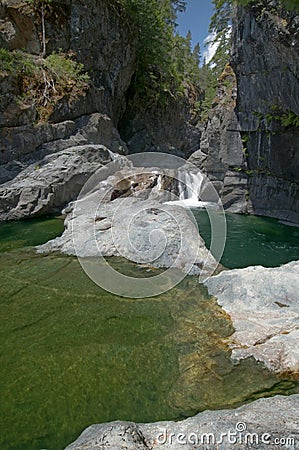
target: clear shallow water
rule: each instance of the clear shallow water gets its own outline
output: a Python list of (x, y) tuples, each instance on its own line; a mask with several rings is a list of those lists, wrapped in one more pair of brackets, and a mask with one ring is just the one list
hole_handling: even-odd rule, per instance
[[(62, 222), (51, 219), (0, 225), (0, 262), (1, 272), (0, 305), (1, 324), (0, 343), (1, 362), (0, 366), (1, 388), (0, 419), (1, 423), (0, 450), (36, 450), (40, 449), (59, 450), (75, 439), (84, 428), (92, 423), (121, 419), (141, 422), (182, 418), (208, 408), (214, 409), (235, 406), (264, 396), (299, 392), (298, 383), (288, 380), (281, 380), (250, 359), (234, 367), (224, 341), (234, 330), (226, 314), (198, 283), (195, 278), (189, 277), (173, 290), (156, 298), (136, 300), (120, 298), (103, 291), (86, 277), (76, 259), (56, 256), (37, 256), (25, 245), (37, 244), (62, 231)], [(137, 277), (143, 270), (116, 257), (112, 264)], [(8, 243), (12, 252), (5, 251)]]
[(0, 224), (0, 252), (10, 251), (14, 249), (31, 246), (40, 245), (56, 237), (62, 233), (64, 229), (63, 220), (51, 217), (49, 218), (30, 219), (28, 220), (18, 221)]

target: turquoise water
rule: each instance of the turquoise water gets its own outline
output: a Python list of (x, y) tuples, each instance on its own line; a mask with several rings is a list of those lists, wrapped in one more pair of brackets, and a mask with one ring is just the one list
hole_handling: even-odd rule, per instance
[[(227, 237), (226, 244), (221, 262), (226, 268), (241, 268), (253, 265), (262, 265), (266, 267), (276, 267), (291, 261), (299, 259), (299, 228), (279, 223), (276, 219), (227, 213), (226, 215), (227, 227)], [(203, 210), (192, 210), (197, 220), (200, 232), (209, 247), (211, 236), (210, 224), (207, 212)]]
[[(60, 233), (63, 228), (61, 220), (51, 218), (0, 225), (0, 263), (1, 271), (0, 304), (1, 329), (0, 336), (0, 366), (1, 388), (0, 419), (1, 423), (0, 450), (60, 450), (77, 437), (84, 428), (91, 424), (119, 419), (143, 422), (184, 418), (205, 409), (216, 409), (237, 406), (260, 397), (299, 392), (298, 383), (289, 379), (281, 379), (252, 360), (247, 360), (238, 365), (232, 365), (225, 340), (234, 331), (230, 319), (194, 277), (188, 277), (174, 289), (158, 297), (134, 300), (121, 298), (104, 291), (90, 281), (75, 258), (58, 256), (37, 256), (29, 246), (39, 244)], [(256, 229), (270, 256), (273, 242), (281, 242), (289, 234), (272, 220), (246, 217), (240, 219), (233, 216), (229, 220), (229, 238), (225, 256), (227, 265), (233, 256), (233, 244), (239, 243), (237, 236), (250, 236)], [(111, 263), (116, 267), (122, 267), (129, 274), (140, 276), (141, 268), (115, 257)], [(297, 253), (291, 253), (291, 244), (287, 240), (286, 251), (277, 252), (280, 256), (279, 264)], [(251, 258), (265, 258), (264, 251), (259, 255), (259, 240), (255, 239), (257, 249), (252, 251)], [(235, 251), (237, 264), (241, 264), (245, 257), (238, 245)], [(206, 220), (201, 212), (200, 223)]]

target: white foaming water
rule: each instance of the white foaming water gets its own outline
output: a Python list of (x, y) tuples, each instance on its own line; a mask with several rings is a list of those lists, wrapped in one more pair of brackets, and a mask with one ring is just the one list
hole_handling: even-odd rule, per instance
[(200, 194), (203, 181), (203, 176), (201, 172), (195, 173), (181, 172), (178, 174), (179, 186), (179, 199), (184, 201), (187, 200), (191, 200), (198, 203)]
[(208, 202), (203, 202), (199, 200), (204, 179), (201, 172), (195, 173), (191, 173), (184, 171), (178, 173), (179, 186), (178, 184), (179, 194), (179, 200), (166, 202), (164, 203), (169, 204), (173, 204), (187, 208), (203, 208), (207, 206), (215, 206), (215, 204)]
[(162, 188), (162, 175), (159, 175), (157, 181), (157, 185), (155, 187), (157, 191), (160, 191)]
[(111, 160), (114, 161), (121, 156), (120, 155), (120, 154), (112, 152), (110, 149), (107, 149), (110, 157), (111, 157)]
[(164, 204), (182, 206), (180, 207), (189, 208), (201, 208), (212, 207), (217, 208), (218, 206), (218, 204), (217, 203), (209, 202), (205, 202), (197, 200), (189, 199), (183, 199), (185, 200), (170, 201), (164, 202)]

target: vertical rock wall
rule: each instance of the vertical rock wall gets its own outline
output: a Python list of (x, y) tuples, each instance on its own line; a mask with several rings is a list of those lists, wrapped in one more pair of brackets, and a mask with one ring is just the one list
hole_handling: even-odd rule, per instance
[(228, 64), (220, 78), (218, 92), (211, 111), (207, 120), (203, 127), (200, 145), (200, 150), (195, 153), (188, 159), (194, 164), (204, 171), (218, 192), (222, 200), (225, 209), (232, 212), (240, 212), (244, 213), (248, 212), (248, 186), (247, 163), (245, 154), (243, 150), (243, 144), (237, 115), (235, 110), (236, 105), (237, 88), (235, 74)]
[(291, 125), (283, 126), (284, 120), (294, 118), (299, 115), (299, 17), (296, 13), (282, 10), (277, 1), (263, 1), (255, 2), (250, 8), (239, 7), (236, 12), (233, 40), (233, 51), (232, 64), (237, 77), (238, 91), (237, 105), (236, 109), (241, 131), (246, 138), (246, 149), (248, 168), (248, 189), (253, 213), (275, 217), (299, 223), (299, 128)]
[(299, 223), (299, 128), (293, 123), (299, 115), (299, 17), (296, 13), (283, 10), (277, 0), (263, 0), (252, 3), (249, 7), (236, 7), (234, 14), (232, 65), (234, 76), (227, 66), (219, 81), (219, 89), (213, 106), (202, 132), (200, 150), (191, 156), (191, 161), (205, 171), (220, 193), (225, 209), (234, 212), (246, 212), (273, 217)]
[[(53, 0), (49, 8), (45, 10), (46, 46), (47, 54), (60, 51), (73, 53), (78, 61), (83, 64), (90, 77), (90, 88), (87, 93), (71, 100), (66, 96), (59, 101), (47, 122), (38, 123), (38, 115), (33, 101), (28, 97), (25, 103), (20, 101), (18, 97), (22, 93), (18, 85), (18, 74), (9, 75), (0, 70), (0, 183), (6, 182), (18, 174), (24, 167), (48, 154), (57, 152), (68, 147), (91, 144), (103, 144), (115, 151), (126, 146), (119, 137), (115, 128), (125, 108), (125, 95), (135, 70), (136, 58), (135, 33), (121, 4), (112, 0)], [(33, 54), (37, 62), (41, 53), (41, 17), (37, 10), (32, 9), (32, 4), (18, 0), (2, 0), (0, 7), (0, 46), (8, 50), (21, 50)]]

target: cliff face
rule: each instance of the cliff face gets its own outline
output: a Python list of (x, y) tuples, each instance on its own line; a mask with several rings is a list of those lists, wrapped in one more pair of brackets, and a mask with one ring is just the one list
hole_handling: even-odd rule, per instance
[(191, 156), (191, 160), (206, 172), (220, 193), (225, 209), (235, 212), (251, 213), (273, 217), (299, 223), (299, 120), (299, 87), (298, 83), (299, 67), (299, 16), (295, 13), (282, 10), (277, 1), (262, 0), (247, 8), (239, 7), (235, 9), (233, 33), (233, 51), (231, 65), (235, 74), (235, 79), (226, 68), (220, 79), (217, 97), (203, 130), (200, 146), (200, 151)]
[[(19, 102), (20, 93), (17, 78), (0, 73), (0, 184), (11, 180), (29, 165), (52, 153), (57, 153), (71, 147), (102, 144), (114, 151), (132, 153), (150, 151), (170, 152), (185, 157), (191, 156), (192, 161), (206, 172), (221, 195), (225, 208), (234, 212), (254, 213), (299, 222), (299, 174), (299, 128), (294, 124), (299, 112), (298, 74), (299, 70), (298, 16), (294, 13), (282, 11), (273, 0), (259, 1), (247, 8), (237, 7), (233, 35), (233, 55), (231, 63), (222, 76), (217, 98), (206, 123), (196, 125), (196, 118), (191, 109), (202, 95), (186, 85), (184, 97), (179, 101), (171, 97), (167, 106), (143, 105), (132, 91), (131, 81), (136, 69), (136, 31), (120, 2), (113, 0), (53, 0), (45, 15), (45, 23), (48, 54), (54, 51), (73, 52), (79, 62), (83, 63), (90, 77), (89, 91), (71, 101), (67, 96), (60, 98), (46, 123), (37, 123), (38, 116), (34, 104)], [(0, 46), (9, 50), (22, 49), (34, 55), (37, 62), (41, 51), (41, 15), (27, 3), (16, 0), (1, 0), (0, 5)], [(125, 142), (120, 138), (118, 129)]]
[[(107, 114), (117, 123), (125, 105), (124, 100), (124, 95), (130, 84), (135, 68), (136, 57), (135, 40), (135, 33), (124, 10), (118, 2), (103, 0), (53, 0), (49, 9), (45, 10), (46, 48), (48, 54), (54, 51), (72, 52), (76, 54), (77, 60), (84, 64), (85, 70), (89, 73), (92, 83), (90, 91), (86, 97), (76, 104), (70, 105), (66, 101), (60, 103), (50, 120), (55, 121), (71, 119), (80, 115), (101, 112)], [(38, 10), (34, 10), (30, 4), (15, 0), (7, 0), (2, 3), (0, 10), (1, 25), (0, 30), (0, 46), (12, 50), (17, 49), (38, 55), (41, 51), (41, 18)], [(10, 120), (4, 116), (3, 121), (4, 126)], [(17, 93), (12, 90), (12, 94)]]
[[(17, 218), (56, 211), (75, 198), (86, 179), (95, 169), (97, 163), (102, 164), (102, 153), (98, 151), (98, 146), (103, 145), (117, 153), (152, 151), (166, 151), (184, 156), (199, 148), (199, 130), (192, 121), (192, 105), (197, 101), (199, 93), (193, 92), (191, 86), (186, 86), (184, 98), (180, 101), (171, 98), (167, 107), (152, 104), (142, 105), (132, 91), (131, 84), (137, 63), (137, 31), (122, 4), (117, 0), (53, 0), (44, 10), (46, 45), (46, 57), (53, 52), (71, 53), (79, 63), (83, 64), (90, 78), (89, 89), (74, 96), (65, 94), (55, 103), (46, 120), (41, 120), (40, 111), (29, 91), (24, 101), (24, 87), (20, 81), (20, 73), (0, 69), (0, 187), (0, 210), (5, 218)], [(2, 0), (0, 4), (0, 47), (10, 51), (19, 50), (33, 55), (31, 59), (37, 66), (44, 64), (42, 29), (43, 16), (41, 9), (21, 0)], [(68, 149), (74, 154), (76, 147), (79, 155), (75, 165), (86, 169), (69, 177), (59, 175), (54, 183), (46, 169), (56, 165), (56, 170), (68, 174), (71, 166)], [(86, 166), (83, 148), (92, 155), (91, 146), (94, 150), (93, 164)], [(31, 171), (36, 183), (30, 183), (27, 174)], [(119, 137), (118, 128), (122, 131), (128, 145)], [(41, 80), (41, 96), (43, 91), (43, 80)], [(16, 214), (9, 210), (19, 210)]]
[[(82, 136), (82, 126), (87, 123), (92, 113), (101, 113), (109, 116), (115, 125), (123, 112), (125, 105), (125, 93), (129, 86), (135, 69), (136, 54), (134, 41), (135, 35), (123, 10), (118, 4), (105, 0), (67, 1), (52, 1), (50, 10), (45, 13), (45, 22), (47, 46), (47, 53), (62, 51), (75, 53), (78, 61), (83, 63), (90, 76), (90, 89), (79, 97), (71, 100), (66, 96), (59, 100), (47, 123), (37, 123), (37, 114), (35, 106), (30, 101), (25, 104), (19, 101), (20, 92), (17, 77), (0, 73), (0, 132), (1, 136), (0, 175), (1, 182), (13, 177), (22, 165), (37, 159), (41, 153), (49, 153), (61, 150), (65, 145), (58, 146), (51, 143), (72, 138), (72, 145), (94, 143), (90, 136), (86, 139), (75, 139), (79, 132)], [(1, 26), (0, 31), (0, 45), (8, 50), (22, 49), (32, 54), (39, 54), (41, 50), (41, 18), (28, 3), (13, 0), (3, 2), (0, 11)], [(10, 162), (9, 168), (2, 166)]]
[(240, 212), (244, 213), (248, 212), (248, 185), (247, 164), (242, 141), (238, 119), (236, 112), (236, 100), (237, 92), (236, 77), (230, 65), (227, 65), (219, 81), (219, 86), (216, 99), (208, 118), (202, 129), (202, 133), (200, 145), (200, 150), (191, 155), (190, 161), (204, 171), (218, 192), (222, 200), (225, 209), (232, 212)]
[(249, 9), (241, 7), (237, 9), (233, 39), (233, 53), (232, 64), (236, 74), (238, 87), (237, 112), (241, 133), (245, 138), (248, 169), (248, 188), (252, 211), (257, 214), (267, 215), (299, 223), (299, 126), (295, 126), (294, 121), (299, 114), (299, 87), (298, 83), (299, 69), (299, 16), (292, 12), (287, 12), (278, 7), (278, 1), (258, 2)]
[(179, 98), (169, 97), (167, 104), (163, 105), (150, 102), (146, 105), (135, 95), (127, 97), (127, 107), (124, 115), (120, 123), (120, 131), (123, 138), (127, 143), (128, 147), (130, 153), (149, 152), (159, 152), (170, 153), (183, 158), (187, 157), (199, 149), (200, 144), (201, 130), (197, 124), (198, 120), (195, 105), (198, 100), (202, 95), (195, 87), (185, 83), (183, 96)]

